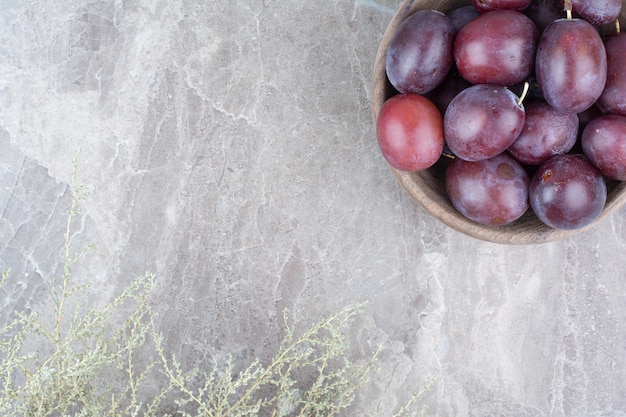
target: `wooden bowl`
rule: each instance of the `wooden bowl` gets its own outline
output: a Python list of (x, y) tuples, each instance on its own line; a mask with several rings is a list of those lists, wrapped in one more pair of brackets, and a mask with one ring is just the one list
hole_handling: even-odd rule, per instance
[[(446, 193), (444, 182), (447, 158), (441, 158), (437, 164), (425, 171), (409, 173), (400, 171), (390, 166), (391, 171), (406, 192), (430, 214), (450, 227), (467, 235), (486, 241), (509, 244), (535, 244), (559, 240), (569, 237), (591, 228), (616, 211), (626, 202), (626, 182), (607, 181), (608, 195), (606, 205), (599, 218), (585, 227), (574, 230), (564, 230), (554, 229), (542, 223), (534, 214), (530, 208), (520, 219), (508, 225), (502, 226), (487, 226), (476, 223), (464, 217), (453, 207)], [(471, 4), (471, 0), (405, 0), (392, 19), (383, 36), (378, 50), (373, 71), (372, 108), (372, 115), (375, 124), (382, 105), (389, 98), (397, 93), (387, 79), (385, 67), (385, 57), (388, 46), (399, 25), (411, 14), (420, 9), (434, 9), (447, 12), (464, 5)], [(626, 15), (626, 4), (619, 18), (623, 28)]]

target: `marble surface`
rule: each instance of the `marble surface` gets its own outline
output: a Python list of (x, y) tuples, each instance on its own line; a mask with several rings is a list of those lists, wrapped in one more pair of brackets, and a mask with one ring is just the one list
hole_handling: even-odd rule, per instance
[(270, 355), (280, 336), (280, 313), (286, 307), (303, 326), (353, 303), (368, 301), (365, 313), (351, 328), (351, 357), (363, 360), (381, 345), (380, 365), (348, 414), (390, 416), (420, 387), (435, 381), (421, 401), (430, 416), (626, 416), (626, 210), (621, 210), (594, 229), (567, 240), (535, 246), (506, 246), (474, 240), (439, 224), (412, 201), (395, 182), (377, 148), (369, 107), (371, 70), (378, 42), (400, 0), (333, 0), (310, 2), (291, 0), (143, 1), (3, 0), (0, 15), (0, 270), (10, 268), (16, 280), (0, 296), (0, 319), (13, 309), (33, 309), (50, 275), (59, 272), (73, 156), (80, 147), (79, 180), (91, 191), (71, 241), (78, 246), (94, 242), (96, 249), (82, 267), (101, 301), (146, 270), (156, 273), (160, 330), (165, 331), (167, 348), (191, 366), (203, 366), (215, 355), (231, 352), (242, 360)]

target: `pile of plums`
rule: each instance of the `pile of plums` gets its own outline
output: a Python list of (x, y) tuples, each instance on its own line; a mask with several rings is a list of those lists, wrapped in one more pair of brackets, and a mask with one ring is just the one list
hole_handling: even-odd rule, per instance
[(414, 172), (430, 168), (441, 158), (451, 158), (445, 172), (445, 188), (452, 205), (465, 217), (484, 225), (505, 225), (517, 220), (530, 208), (545, 225), (559, 229), (578, 229), (598, 219), (607, 201), (607, 181), (626, 181), (626, 34), (620, 31), (619, 18), (622, 0), (473, 0), (472, 4), (445, 13), (434, 10), (419, 10), (404, 20), (393, 36), (386, 53), (386, 75), (397, 93), (385, 101), (376, 120), (377, 139), (382, 153), (391, 166), (402, 171)]

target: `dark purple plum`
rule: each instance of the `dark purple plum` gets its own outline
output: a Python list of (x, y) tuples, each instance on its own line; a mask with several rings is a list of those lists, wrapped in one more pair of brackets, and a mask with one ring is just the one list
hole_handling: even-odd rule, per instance
[(459, 158), (470, 161), (477, 161), (494, 157), (503, 152), (516, 140), (522, 130), (525, 118), (524, 106), (519, 101), (518, 97), (506, 87), (496, 85), (478, 84), (467, 88), (460, 92), (450, 103), (444, 115), (444, 132), (447, 144), (452, 152)]
[(597, 102), (597, 106), (604, 112), (618, 114), (626, 116), (626, 32), (622, 32), (609, 36), (604, 41), (607, 58), (607, 80), (603, 91)]
[(453, 64), (453, 52), (452, 52), (455, 30), (450, 18), (443, 13), (435, 10), (420, 10), (408, 17), (399, 27), (393, 36), (388, 47), (386, 57), (386, 73), (391, 84), (401, 93), (427, 94), (443, 81)]
[(462, 6), (451, 11), (448, 14), (454, 26), (457, 33), (471, 21), (480, 15), (479, 11), (471, 5), (465, 5), (467, 6)]
[(571, 0), (572, 6), (572, 11), (593, 25), (598, 26), (610, 23), (616, 20), (621, 12), (622, 4), (622, 0)]
[(458, 33), (454, 43), (454, 57), (457, 68), (465, 79), (474, 84), (495, 84), (511, 86), (528, 78), (533, 72), (538, 33), (534, 24), (530, 19), (520, 12), (512, 10), (500, 10), (483, 14), (471, 21)]
[(584, 128), (589, 122), (597, 117), (601, 116), (603, 113), (598, 107), (597, 102), (590, 107), (582, 112), (578, 113), (579, 121), (579, 133), (581, 133)]
[(599, 217), (605, 205), (607, 196), (607, 187), (604, 179), (599, 171), (581, 155), (563, 154), (552, 157), (541, 165), (530, 180), (529, 193), (530, 204), (538, 219), (552, 228), (569, 230), (578, 229), (590, 224)]
[(626, 180), (626, 116), (609, 114), (598, 117), (589, 122), (583, 132), (581, 142), (582, 148), (585, 155), (588, 159), (604, 176), (608, 178), (622, 181)]
[(442, 114), (444, 114), (450, 102), (463, 90), (473, 85), (466, 80), (456, 71), (451, 71), (441, 84), (432, 91), (426, 95), (438, 108)]
[(533, 0), (531, 4), (522, 12), (532, 20), (540, 33), (542, 33), (547, 26), (554, 21), (566, 16), (562, 4), (554, 0)]
[(502, 154), (493, 158), (476, 162), (465, 161), (458, 158), (454, 159), (446, 170), (445, 184), (448, 195), (454, 207), (463, 215), (471, 220), (481, 224), (498, 226), (508, 224), (516, 220), (526, 212), (529, 206), (528, 195), (529, 177), (520, 163), (507, 154)]
[(598, 107), (596, 103), (586, 110), (578, 114), (579, 122), (578, 135), (578, 139), (574, 147), (569, 153), (575, 153), (582, 154), (583, 152), (581, 144), (581, 140), (582, 134), (585, 128), (589, 122), (599, 116), (603, 115), (603, 113)]
[(543, 94), (544, 99), (554, 108), (563, 111), (580, 113), (592, 106), (600, 96), (605, 86), (607, 75), (607, 62), (605, 48), (601, 38), (596, 29), (583, 19), (559, 19), (548, 26), (541, 35), (537, 49), (536, 60), (536, 77)]
[(509, 153), (520, 162), (531, 165), (538, 165), (544, 162), (552, 156), (565, 153), (571, 150), (577, 139), (579, 123), (578, 114), (558, 111), (543, 101), (532, 101), (525, 103), (525, 111), (526, 115), (523, 129), (520, 135), (508, 149)]

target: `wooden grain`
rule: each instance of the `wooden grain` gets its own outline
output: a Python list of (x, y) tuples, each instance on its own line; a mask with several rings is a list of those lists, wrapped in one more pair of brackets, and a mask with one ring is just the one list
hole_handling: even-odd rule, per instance
[[(442, 160), (434, 167), (424, 171), (412, 173), (403, 172), (388, 166), (405, 191), (430, 214), (450, 227), (467, 235), (483, 240), (497, 243), (522, 245), (527, 244), (537, 244), (564, 239), (590, 229), (622, 207), (626, 201), (626, 183), (609, 182), (606, 206), (598, 219), (588, 226), (574, 230), (560, 230), (551, 228), (537, 219), (530, 208), (523, 217), (510, 224), (503, 226), (487, 226), (476, 223), (462, 216), (452, 205), (445, 192), (444, 177), (446, 160)], [(372, 116), (375, 123), (383, 102), (396, 93), (386, 77), (385, 68), (385, 56), (388, 45), (399, 24), (418, 9), (434, 9), (447, 12), (463, 5), (471, 4), (471, 1), (455, 0), (446, 1), (438, 0), (406, 0), (396, 12), (382, 38), (377, 54), (373, 71), (372, 108)], [(620, 17), (623, 28), (626, 15), (626, 5)]]

